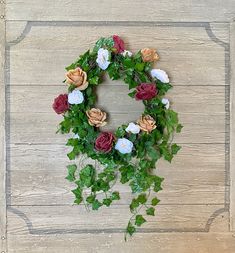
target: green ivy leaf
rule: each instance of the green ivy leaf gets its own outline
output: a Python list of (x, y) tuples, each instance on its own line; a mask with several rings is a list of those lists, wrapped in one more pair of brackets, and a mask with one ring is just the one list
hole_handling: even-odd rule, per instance
[(112, 201), (110, 198), (107, 198), (103, 199), (103, 204), (108, 207), (109, 206), (111, 205)]
[(120, 197), (119, 192), (116, 191), (112, 193), (112, 200), (120, 200)]
[(88, 203), (92, 204), (95, 200), (95, 195), (91, 195), (86, 198), (87, 203)]
[(76, 178), (75, 177), (75, 173), (77, 169), (77, 167), (74, 163), (73, 165), (68, 165), (67, 167), (68, 171), (68, 175), (66, 177), (67, 180), (71, 182), (75, 180)]
[(154, 215), (155, 209), (152, 207), (151, 207), (146, 210), (146, 214), (149, 215), (154, 216), (155, 214)]
[(95, 175), (95, 170), (93, 166), (89, 164), (85, 166), (80, 172), (80, 174), (79, 172), (81, 182), (87, 187), (89, 187), (93, 184)]
[(99, 201), (96, 199), (95, 199), (92, 204), (92, 210), (98, 210), (103, 204)]
[(178, 152), (181, 148), (181, 147), (176, 144), (173, 144), (171, 147), (171, 151), (173, 155), (177, 154)]
[(81, 197), (79, 197), (75, 199), (74, 202), (74, 203), (78, 205), (82, 202), (83, 198)]
[(136, 93), (136, 90), (131, 91), (133, 92), (128, 93), (128, 97), (129, 96), (132, 98), (134, 98)]
[(142, 204), (146, 203), (147, 201), (147, 199), (146, 194), (140, 194), (137, 199), (138, 202)]
[[(127, 228), (126, 227), (126, 232), (131, 236), (135, 233), (136, 229), (131, 223), (132, 222), (129, 222)], [(125, 239), (126, 241), (126, 238)]]
[(72, 190), (73, 194), (75, 195), (75, 199), (74, 203), (79, 204), (81, 203), (83, 199), (82, 196), (82, 191), (80, 187), (75, 188), (77, 189)]
[(101, 38), (97, 41), (93, 50), (93, 52), (97, 53), (98, 51), (101, 47), (110, 49), (113, 48), (114, 44), (113, 38), (111, 37), (107, 38), (103, 38), (103, 37)]
[(145, 64), (146, 63), (136, 63), (135, 68), (136, 70), (142, 72), (144, 70)]
[(155, 206), (161, 201), (155, 197), (154, 197), (151, 202), (152, 206)]
[(176, 128), (176, 132), (179, 133), (180, 133), (183, 127), (181, 124), (178, 124)]
[(124, 58), (123, 63), (124, 67), (129, 68), (134, 68), (135, 66), (135, 62), (131, 59), (133, 58)]
[(132, 198), (132, 201), (130, 205), (130, 209), (132, 213), (138, 206), (139, 208), (139, 201), (136, 201), (138, 200), (134, 198), (133, 200)]
[(65, 69), (68, 71), (76, 68), (77, 67), (76, 63), (72, 63), (72, 64), (66, 67)]
[(89, 84), (98, 85), (100, 80), (99, 76), (93, 76), (93, 77), (89, 79)]
[(154, 176), (154, 189), (152, 189), (156, 192), (160, 192), (158, 191), (162, 190), (161, 184), (164, 179), (160, 177), (156, 176)]
[(120, 73), (119, 68), (120, 70), (120, 65), (116, 62), (114, 62), (110, 64), (107, 70), (108, 73), (110, 78), (113, 80), (116, 80), (120, 78)]
[(125, 128), (128, 126), (121, 126), (123, 127), (118, 127), (118, 128), (115, 133), (115, 135), (117, 138), (121, 138), (124, 137), (125, 133), (126, 134)]
[(75, 152), (73, 151), (72, 151), (67, 154), (67, 155), (70, 160), (75, 160), (76, 156)]
[(147, 149), (147, 152), (149, 156), (153, 161), (157, 161), (161, 156), (160, 152), (155, 147), (151, 146)]
[(135, 221), (135, 225), (140, 226), (144, 223), (146, 222), (146, 221), (142, 215), (136, 215)]

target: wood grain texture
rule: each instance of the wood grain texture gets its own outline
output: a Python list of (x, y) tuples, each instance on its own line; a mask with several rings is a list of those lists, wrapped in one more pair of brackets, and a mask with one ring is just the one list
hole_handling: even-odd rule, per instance
[(62, 20), (95, 20), (93, 21), (102, 20), (106, 21), (108, 20), (117, 21), (124, 20), (149, 21), (151, 20), (164, 21), (229, 21), (235, 16), (235, 4), (233, 0), (217, 1), (216, 2), (212, 0), (202, 1), (191, 0), (186, 2), (178, 0), (171, 2), (167, 2), (163, 0), (156, 1), (152, 0), (144, 3), (140, 0), (135, 0), (127, 1), (123, 0), (119, 1), (115, 0), (111, 4), (109, 0), (95, 2), (91, 0), (83, 0), (79, 1), (73, 0), (70, 1), (62, 0), (57, 1), (53, 0), (49, 2), (46, 0), (41, 0), (39, 5), (36, 0), (7, 0), (7, 20), (53, 20), (57, 21)]
[[(3, 252), (6, 250), (6, 192), (5, 188), (6, 188), (5, 182), (6, 174), (6, 170), (5, 147), (5, 86), (4, 77), (5, 55), (5, 23), (4, 19), (0, 19), (0, 35), (1, 33), (0, 40), (0, 251)], [(0, 5), (0, 15), (4, 15), (4, 5)]]
[(156, 252), (165, 253), (234, 253), (235, 244), (235, 240), (231, 233), (167, 233), (159, 234), (153, 233), (147, 234), (139, 233), (125, 244), (123, 234), (104, 234), (92, 235), (88, 234), (74, 235), (46, 235), (48, 236), (40, 235), (9, 235), (9, 253), (38, 253), (45, 252), (56, 253), (60, 252), (67, 253), (111, 253), (118, 253), (122, 252), (129, 253), (152, 253)]
[[(74, 197), (71, 191), (75, 186), (65, 180), (66, 172), (66, 165), (70, 164), (65, 154), (70, 150), (62, 145), (11, 145), (11, 187), (8, 188), (8, 197), (9, 195), (8, 205), (70, 205), (73, 201)], [(157, 165), (157, 174), (165, 178), (163, 185), (163, 191), (159, 192), (158, 196), (161, 200), (161, 204), (224, 204), (225, 187), (224, 154), (224, 145), (192, 144), (194, 145), (183, 145), (181, 151), (175, 158), (171, 164), (165, 161), (160, 161)], [(113, 189), (121, 191), (121, 200), (116, 204), (128, 204), (132, 197), (128, 186), (118, 185)], [(76, 162), (80, 167), (88, 163), (93, 163), (89, 160), (79, 158)]]
[[(25, 253), (43, 252), (54, 253), (104, 253), (109, 252), (140, 253), (234, 253), (235, 239), (228, 231), (229, 223), (234, 230), (234, 169), (229, 183), (225, 151), (225, 134), (228, 138), (228, 129), (225, 125), (226, 114), (225, 109), (225, 85), (229, 86), (228, 53), (225, 44), (234, 39), (234, 25), (231, 29), (232, 34), (229, 39), (229, 22), (235, 15), (235, 4), (234, 0), (216, 1), (212, 0), (202, 1), (190, 0), (186, 2), (179, 0), (172, 2), (150, 0), (146, 3), (141, 0), (131, 1), (122, 0), (118, 1), (64, 0), (51, 1), (43, 0), (7, 0), (7, 41), (19, 42), (7, 52), (10, 56), (8, 89), (10, 121), (9, 158), (9, 184), (7, 190), (8, 200), (8, 252)], [(127, 202), (130, 198), (128, 188), (118, 185), (123, 197), (119, 205), (115, 205), (110, 209), (103, 208), (101, 212), (87, 213), (83, 207), (70, 206), (74, 197), (70, 191), (73, 185), (65, 181), (67, 159), (64, 146), (67, 136), (55, 135), (56, 125), (61, 119), (50, 109), (53, 98), (67, 88), (60, 83), (64, 78), (64, 67), (72, 62), (80, 54), (92, 46), (98, 37), (118, 34), (124, 38), (128, 49), (135, 51), (147, 46), (157, 48), (161, 58), (155, 67), (165, 69), (170, 75), (174, 88), (169, 94), (173, 108), (179, 111), (181, 120), (184, 125), (183, 134), (175, 139), (184, 146), (171, 165), (163, 161), (159, 163), (158, 173), (166, 178), (164, 182), (164, 189), (158, 196), (163, 200), (157, 209), (157, 215), (144, 227), (158, 233), (139, 233), (126, 244), (123, 240), (123, 234), (117, 230), (124, 228), (129, 217)], [(97, 105), (110, 112), (110, 128), (137, 118), (142, 110), (142, 105), (127, 98), (127, 91), (120, 82), (112, 82), (107, 79), (97, 92), (100, 98)], [(228, 204), (227, 193), (231, 182), (231, 212), (223, 207)], [(231, 166), (233, 163), (233, 140), (230, 151)], [(171, 231), (196, 231), (193, 233), (176, 233)], [(31, 22), (24, 31), (27, 21), (49, 21), (47, 22)], [(209, 231), (208, 233), (197, 233), (197, 231)], [(214, 21), (210, 25), (206, 21)], [(54, 23), (50, 21), (63, 21)]]
[(76, 235), (49, 235), (45, 236), (41, 235), (9, 235), (9, 253), (38, 253), (45, 252), (56, 253), (60, 252), (67, 253), (111, 253), (118, 253), (122, 252), (129, 253), (152, 253), (156, 252), (165, 253), (234, 253), (235, 243), (235, 239), (231, 233), (165, 233), (159, 234), (153, 233), (147, 234), (139, 233), (125, 244), (123, 234), (104, 234), (92, 235), (88, 234)]
[(230, 170), (231, 168), (230, 175), (231, 179), (230, 198), (230, 213), (231, 217), (230, 222), (230, 227), (232, 231), (235, 231), (235, 19), (231, 24), (230, 30), (231, 34), (230, 51), (231, 49), (231, 62), (230, 60), (231, 66), (231, 80), (230, 101), (230, 110), (231, 114), (230, 119)]
[[(143, 25), (139, 26), (117, 25), (113, 25), (105, 26), (105, 24), (95, 26), (79, 23), (74, 26), (63, 26), (63, 24), (56, 26), (33, 24), (27, 36), (17, 44), (11, 47), (11, 62), (10, 66), (11, 80), (11, 85), (60, 85), (64, 78), (65, 73), (64, 68), (75, 60), (81, 54), (93, 46), (96, 40), (101, 36), (110, 36), (113, 34), (118, 34), (123, 37), (129, 50), (136, 52), (142, 48), (147, 47), (157, 48), (160, 56), (160, 61), (156, 63), (157, 68), (163, 69), (169, 73), (173, 85), (225, 85), (225, 65), (224, 67), (225, 56), (224, 47), (215, 42), (213, 36), (210, 38), (207, 33), (205, 27), (185, 27), (182, 23), (182, 26), (160, 26), (156, 25), (152, 26)], [(226, 43), (229, 41), (228, 28), (228, 24), (215, 24), (213, 27), (213, 32), (222, 41)], [(15, 22), (8, 27), (7, 33), (8, 37), (15, 40), (19, 35), (19, 24)], [(144, 32), (144, 36), (138, 36)]]
[[(176, 136), (175, 140), (180, 143), (224, 143), (225, 129), (224, 119), (225, 115), (224, 108), (224, 87), (200, 87), (180, 87), (176, 86), (169, 94), (169, 97), (172, 101), (174, 109), (178, 110), (180, 120), (184, 126), (181, 134)], [(18, 85), (10, 88), (11, 106), (10, 108), (11, 112), (10, 118), (11, 124), (11, 143), (65, 143), (66, 136), (56, 135), (56, 127), (61, 119), (61, 117), (55, 114), (51, 106), (54, 97), (61, 92), (65, 92), (65, 86), (55, 87), (21, 86), (20, 90)], [(128, 90), (125, 85), (103, 85), (98, 90), (98, 107), (104, 108), (109, 113), (109, 125), (103, 129), (114, 129), (124, 123), (137, 120), (143, 111), (143, 107), (141, 102), (137, 102), (127, 96)], [(26, 127), (27, 131), (23, 131)]]
[[(28, 234), (28, 228), (36, 233), (39, 232), (46, 234), (54, 231), (54, 233), (77, 233), (93, 231), (108, 231), (106, 232), (124, 231), (125, 228), (131, 215), (129, 211), (129, 205), (113, 205), (108, 208), (107, 207), (101, 208), (97, 211), (87, 211), (84, 206), (64, 206), (60, 207), (56, 206), (21, 206), (15, 207), (13, 213), (11, 208), (8, 211), (8, 234), (21, 235)], [(162, 205), (157, 207), (156, 211), (157, 215), (145, 218), (149, 221), (141, 228), (156, 230), (154, 232), (168, 230), (172, 231), (176, 230), (191, 231), (204, 231), (208, 219), (209, 219), (213, 212), (223, 207), (223, 205), (198, 205), (194, 206), (188, 205)], [(218, 231), (227, 231), (228, 227), (228, 217), (226, 213), (220, 214), (218, 221), (221, 225), (218, 229)], [(17, 213), (22, 212), (30, 221), (27, 226), (25, 220), (19, 217)], [(221, 218), (223, 222), (219, 221)]]

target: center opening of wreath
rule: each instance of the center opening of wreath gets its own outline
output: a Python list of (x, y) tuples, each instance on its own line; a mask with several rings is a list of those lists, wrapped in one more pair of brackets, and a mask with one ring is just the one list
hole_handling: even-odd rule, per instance
[(144, 106), (141, 101), (137, 101), (133, 98), (129, 97), (128, 94), (130, 91), (127, 84), (125, 84), (123, 80), (112, 80), (106, 76), (104, 81), (98, 86), (96, 90), (97, 98), (97, 102), (95, 107), (105, 111), (107, 114), (108, 120), (108, 124), (101, 128), (104, 130), (114, 131), (115, 129), (123, 124), (127, 124), (130, 122), (135, 122), (142, 114), (144, 110)]

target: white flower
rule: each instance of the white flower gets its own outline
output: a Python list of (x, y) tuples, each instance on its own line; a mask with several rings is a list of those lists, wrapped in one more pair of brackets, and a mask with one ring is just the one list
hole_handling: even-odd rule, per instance
[(80, 90), (76, 89), (74, 90), (70, 93), (68, 95), (68, 100), (69, 104), (80, 104), (84, 101), (84, 97), (83, 94)]
[(131, 57), (132, 56), (132, 52), (128, 51), (129, 50), (125, 50), (121, 53), (124, 57), (127, 56)]
[(125, 138), (119, 138), (117, 141), (116, 146), (115, 144), (115, 149), (119, 151), (120, 153), (125, 154), (130, 153), (132, 152), (133, 144), (132, 142)]
[(98, 51), (98, 53), (96, 61), (99, 67), (103, 70), (107, 69), (107, 67), (108, 67), (110, 63), (109, 58), (109, 51), (107, 49), (101, 48)]
[(80, 139), (80, 136), (77, 134), (76, 133), (73, 137), (73, 139)]
[(159, 80), (163, 83), (169, 83), (169, 78), (166, 72), (160, 69), (152, 69), (151, 71), (151, 75), (153, 78), (157, 78)]
[(132, 122), (131, 123), (130, 122), (128, 126), (125, 130), (126, 132), (130, 132), (134, 134), (138, 134), (140, 132), (140, 128), (139, 125), (135, 124)]
[(166, 109), (169, 109), (170, 105), (170, 101), (166, 98), (163, 98), (161, 102), (164, 104)]

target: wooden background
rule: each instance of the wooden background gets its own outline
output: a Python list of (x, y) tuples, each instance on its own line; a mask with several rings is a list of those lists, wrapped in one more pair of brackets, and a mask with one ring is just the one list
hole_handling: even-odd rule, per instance
[[(133, 1), (51, 0), (9, 0), (5, 2), (0, 0), (0, 25), (0, 134), (1, 142), (0, 201), (0, 252), (31, 253), (41, 252), (56, 253), (96, 253), (116, 252), (127, 253), (174, 253), (235, 253), (235, 183), (234, 153), (235, 149), (233, 117), (235, 42), (235, 4), (233, 0), (181, 1)], [(175, 88), (168, 94), (174, 108), (178, 111), (184, 130), (176, 139), (182, 146), (182, 150), (171, 165), (163, 161), (159, 162), (157, 169), (159, 174), (165, 177), (164, 189), (159, 195), (161, 202), (154, 217), (126, 244), (123, 239), (123, 228), (128, 220), (129, 215), (128, 202), (131, 197), (128, 187), (118, 185), (122, 198), (119, 203), (96, 212), (87, 213), (84, 207), (72, 206), (73, 196), (70, 190), (74, 187), (64, 179), (66, 172), (65, 166), (70, 162), (66, 159), (65, 136), (55, 135), (56, 125), (61, 119), (51, 109), (52, 101), (57, 94), (67, 90), (61, 82), (64, 78), (64, 67), (73, 61), (80, 54), (93, 45), (100, 36), (107, 36), (117, 34), (123, 37), (129, 50), (136, 51), (144, 47), (157, 48), (161, 59), (157, 66), (167, 71)], [(98, 90), (99, 105), (110, 113), (110, 129), (124, 122), (136, 119), (142, 110), (142, 106), (128, 98), (127, 91), (123, 83), (106, 80)]]

